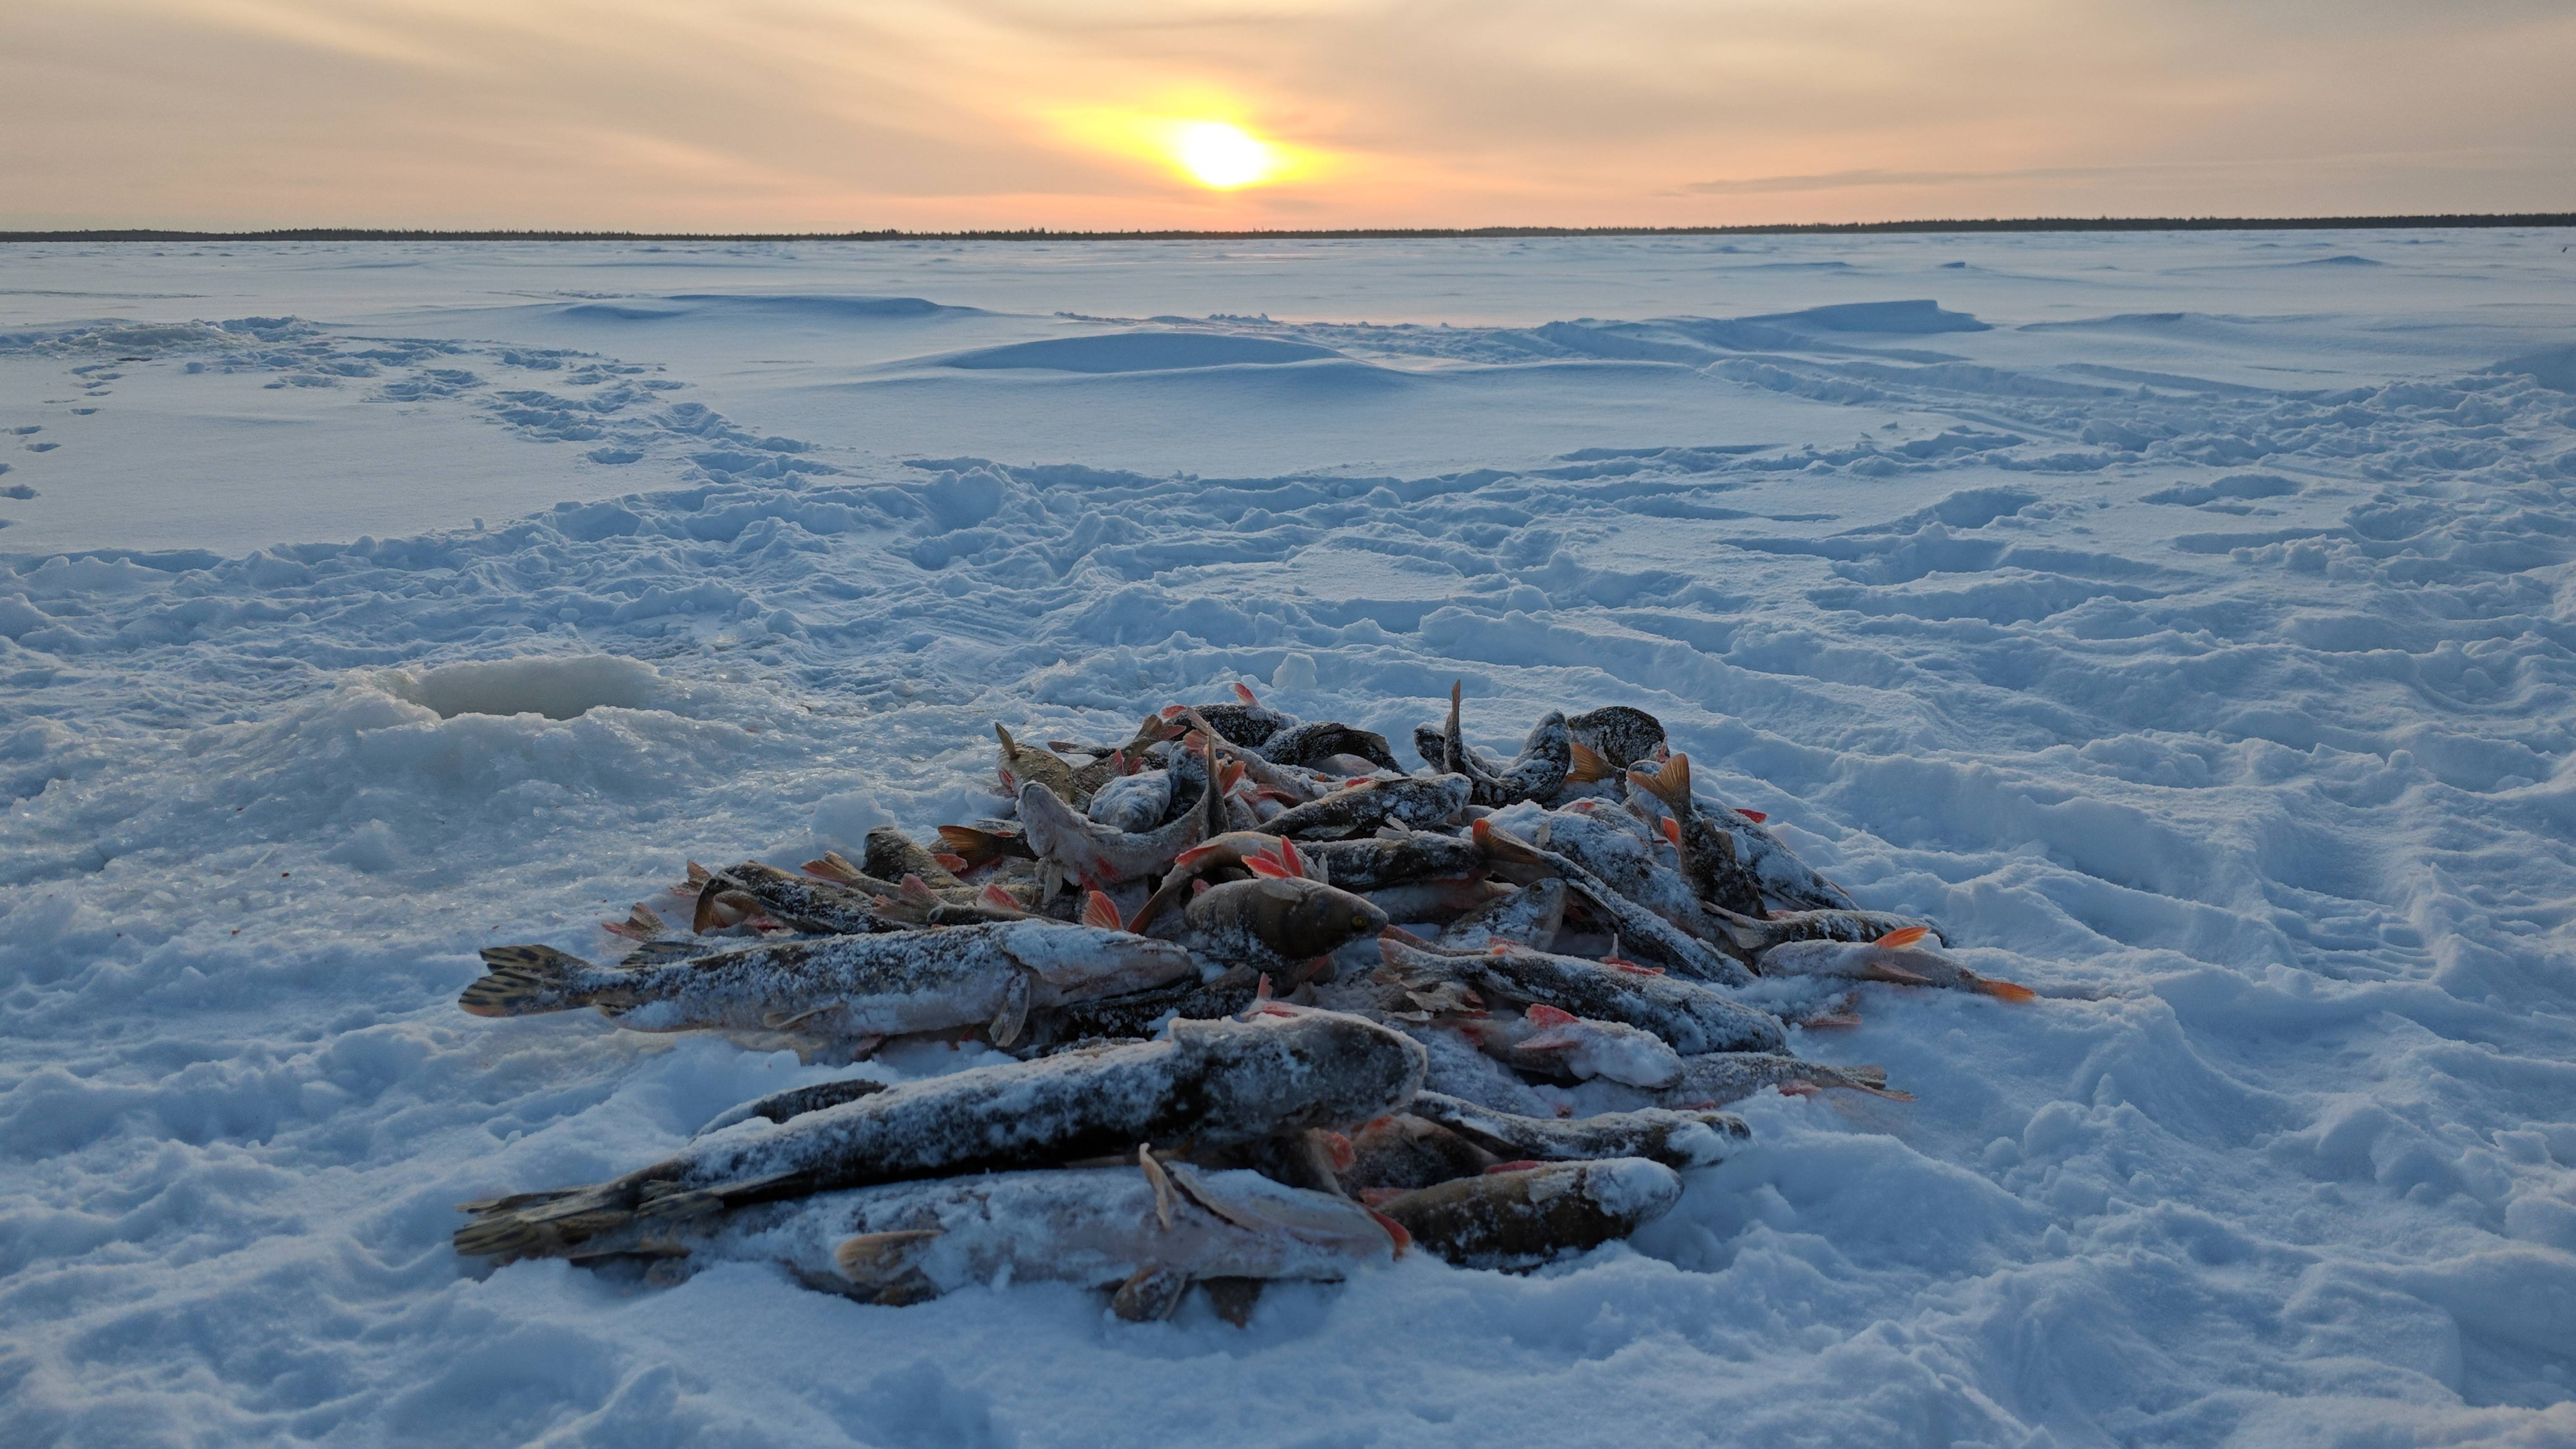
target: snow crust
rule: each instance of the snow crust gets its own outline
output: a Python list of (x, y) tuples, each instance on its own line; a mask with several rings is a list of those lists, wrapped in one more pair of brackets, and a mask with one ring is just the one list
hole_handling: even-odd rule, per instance
[[(10, 1443), (833, 1444), (1345, 1443), (2552, 1444), (2576, 1440), (2576, 775), (2570, 768), (2576, 289), (2553, 232), (1007, 247), (10, 247), (0, 311), (0, 1033), (0, 1437)], [(902, 1310), (860, 1307), (733, 1262), (648, 1292), (548, 1261), (478, 1272), (447, 1248), (457, 1200), (600, 1179), (671, 1156), (697, 1125), (751, 1096), (846, 1074), (701, 1038), (655, 1039), (583, 1015), (486, 1022), (455, 1008), (481, 945), (540, 940), (584, 956), (690, 858), (781, 863), (989, 812), (994, 720), (1035, 738), (1122, 739), (1144, 709), (1251, 679), (1282, 707), (1407, 740), (1463, 676), (1471, 742), (1505, 757), (1544, 710), (1630, 702), (1662, 717), (1705, 794), (1754, 811), (1866, 907), (1933, 917), (1958, 960), (2041, 1001), (1866, 986), (1857, 1030), (1798, 1034), (1800, 1055), (1883, 1066), (1913, 1105), (1839, 1092), (1740, 1103), (1756, 1134), (1634, 1238), (1525, 1277), (1455, 1271), (1415, 1255), (1337, 1286), (1281, 1285), (1238, 1330), (1194, 1299), (1171, 1324), (1123, 1326), (1077, 1287), (1003, 1283)], [(856, 1071), (903, 1080), (991, 1059), (978, 1048), (900, 1054)]]

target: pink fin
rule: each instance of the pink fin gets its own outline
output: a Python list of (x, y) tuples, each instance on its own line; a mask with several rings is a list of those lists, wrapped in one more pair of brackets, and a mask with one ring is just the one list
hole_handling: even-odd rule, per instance
[(1242, 703), (1249, 707), (1258, 707), (1258, 701), (1253, 690), (1246, 684), (1237, 681), (1232, 687), (1233, 692)]
[[(1386, 1187), (1361, 1189), (1359, 1200), (1365, 1207), (1373, 1209), (1406, 1194), (1410, 1189)], [(1371, 1212), (1372, 1218), (1379, 1218), (1378, 1214)]]
[(1266, 878), (1295, 878), (1296, 874), (1271, 856), (1265, 855), (1255, 855), (1245, 859), (1243, 863), (1255, 876)]
[(1575, 1015), (1560, 1008), (1543, 1004), (1534, 1004), (1526, 1008), (1524, 1015), (1528, 1021), (1544, 1026), (1556, 1026), (1571, 1023), (1579, 1019)]
[(952, 874), (961, 874), (972, 868), (970, 863), (964, 857), (950, 853), (941, 852), (932, 854), (932, 861)]
[(1562, 1027), (1553, 1027), (1547, 1030), (1532, 1034), (1515, 1044), (1517, 1050), (1528, 1052), (1542, 1052), (1571, 1050), (1582, 1045), (1581, 1036)]
[(1662, 832), (1668, 842), (1678, 848), (1681, 842), (1681, 835), (1679, 821), (1667, 815), (1662, 822)]
[(2012, 1002), (2027, 1002), (2037, 999), (2037, 993), (2028, 987), (2007, 981), (1983, 978), (1971, 978), (1971, 988), (1978, 992)]
[(1885, 934), (1872, 943), (1876, 947), (1887, 949), (1899, 949), (1912, 946), (1929, 934), (1929, 928), (1917, 925), (1898, 929)]
[(1336, 1173), (1348, 1171), (1356, 1161), (1356, 1149), (1348, 1136), (1338, 1132), (1327, 1132), (1325, 1136), (1325, 1144), (1332, 1167)]
[(1100, 929), (1113, 930), (1123, 929), (1123, 922), (1113, 901), (1106, 894), (1094, 889), (1087, 897), (1083, 917), (1083, 924)]
[(1931, 986), (1935, 984), (1931, 979), (1914, 972), (1883, 963), (1871, 962), (1864, 973), (1866, 979), (1912, 986)]
[(1753, 823), (1760, 824), (1767, 821), (1767, 816), (1765, 812), (1750, 810), (1738, 810), (1737, 813)]
[(980, 903), (991, 907), (1018, 912), (1026, 910), (1019, 900), (998, 884), (987, 884), (978, 897)]
[(1402, 1224), (1378, 1211), (1374, 1206), (1363, 1206), (1379, 1227), (1386, 1232), (1392, 1241), (1395, 1254), (1400, 1257), (1411, 1245), (1413, 1240), (1409, 1232)]
[(1493, 1164), (1483, 1169), (1483, 1175), (1493, 1175), (1537, 1169), (1547, 1164), (1531, 1158)]

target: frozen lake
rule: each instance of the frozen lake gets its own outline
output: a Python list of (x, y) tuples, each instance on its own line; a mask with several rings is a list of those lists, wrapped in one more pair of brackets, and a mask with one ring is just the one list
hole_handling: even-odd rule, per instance
[[(1630, 1444), (2564, 1443), (2576, 1439), (2576, 737), (2576, 260), (2562, 231), (1124, 243), (0, 246), (0, 973), (0, 1431), (11, 1443)], [(1627, 702), (1658, 714), (1714, 794), (1753, 810), (1869, 907), (1930, 915), (1976, 969), (2038, 988), (2035, 1004), (1873, 985), (1856, 1030), (1800, 1033), (1800, 1055), (1881, 1066), (1918, 1101), (1764, 1095), (1742, 1105), (1756, 1138), (1638, 1237), (1522, 1278), (1406, 1261), (1341, 1286), (1274, 1289), (1242, 1330), (1193, 1305), (1172, 1323), (1129, 1327), (1062, 1285), (999, 1286), (900, 1310), (851, 1305), (747, 1266), (640, 1293), (549, 1261), (473, 1272), (447, 1246), (457, 1200), (627, 1171), (750, 1095), (850, 1072), (571, 1016), (488, 1022), (456, 1010), (480, 945), (537, 939), (595, 956), (608, 919), (717, 857), (795, 863), (890, 819), (915, 833), (991, 811), (992, 724), (1092, 739), (1244, 679), (1293, 712), (1407, 737), (1463, 676), (1475, 743), (1507, 753), (1542, 711)], [(523, 698), (440, 712), (437, 665), (607, 652), (650, 668), (532, 667)]]

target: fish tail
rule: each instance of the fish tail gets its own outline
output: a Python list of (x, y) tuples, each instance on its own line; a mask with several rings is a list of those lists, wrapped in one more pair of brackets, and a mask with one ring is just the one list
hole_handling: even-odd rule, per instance
[(1874, 1089), (1884, 1088), (1887, 1080), (1887, 1071), (1883, 1066), (1871, 1065), (1859, 1065), (1842, 1068), (1844, 1072), (1862, 1086)]
[(563, 1255), (594, 1236), (623, 1227), (632, 1221), (641, 1175), (583, 1187), (459, 1204), (459, 1210), (474, 1214), (474, 1219), (453, 1234), (454, 1249), (461, 1255), (493, 1258), (503, 1262), (524, 1258)]
[(1706, 906), (1703, 912), (1706, 919), (1717, 927), (1737, 951), (1749, 954), (1763, 950), (1775, 943), (1765, 924), (1721, 907)]
[(465, 987), (458, 1001), (467, 1013), (489, 1017), (523, 1016), (569, 1010), (600, 1002), (614, 989), (593, 983), (596, 967), (563, 951), (541, 945), (515, 945), (482, 949), (481, 954), (487, 974)]
[(1577, 740), (1570, 745), (1572, 761), (1565, 778), (1571, 783), (1589, 783), (1608, 778), (1613, 767), (1597, 753)]
[(1971, 989), (2003, 1000), (2015, 1002), (2028, 1002), (2037, 999), (2038, 993), (2028, 987), (2008, 981), (1978, 977), (1970, 978)]
[(1630, 783), (1650, 793), (1678, 818), (1688, 812), (1691, 800), (1690, 766), (1687, 755), (1675, 754), (1668, 759), (1653, 773), (1632, 769), (1626, 774)]

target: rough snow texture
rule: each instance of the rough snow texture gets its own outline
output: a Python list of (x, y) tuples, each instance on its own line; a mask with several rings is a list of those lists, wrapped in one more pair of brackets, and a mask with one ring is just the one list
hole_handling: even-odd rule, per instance
[[(1880, 1443), (2567, 1443), (2576, 1325), (2576, 775), (2570, 768), (2576, 289), (2559, 233), (2423, 233), (1075, 247), (10, 247), (0, 340), (0, 794), (0, 1437), (11, 1443), (1093, 1444)], [(1417, 1255), (1342, 1286), (1280, 1289), (1237, 1331), (1194, 1299), (1171, 1324), (1122, 1326), (1082, 1289), (1028, 1283), (898, 1310), (853, 1306), (747, 1264), (639, 1294), (551, 1261), (480, 1274), (448, 1251), (454, 1201), (655, 1162), (726, 1106), (831, 1074), (706, 1038), (649, 1039), (583, 1016), (484, 1022), (454, 1008), (481, 944), (540, 939), (579, 953), (690, 856), (779, 862), (989, 812), (994, 720), (1041, 738), (1121, 738), (1145, 709), (1250, 678), (1283, 708), (1403, 738), (1464, 677), (1471, 742), (1500, 755), (1546, 710), (1625, 701), (1661, 715), (1708, 796), (1751, 809), (1868, 908), (1931, 915), (1969, 967), (2041, 989), (2038, 1003), (1868, 986), (1859, 1030), (1802, 1037), (1803, 1055), (1885, 1065), (1913, 1106), (1842, 1093), (1742, 1103), (1756, 1136), (1633, 1239), (1527, 1278), (1451, 1270)], [(989, 1058), (974, 1047), (882, 1063), (911, 1076)]]

